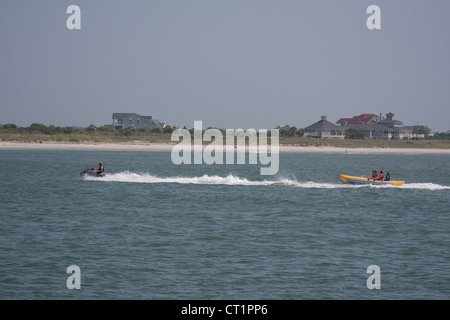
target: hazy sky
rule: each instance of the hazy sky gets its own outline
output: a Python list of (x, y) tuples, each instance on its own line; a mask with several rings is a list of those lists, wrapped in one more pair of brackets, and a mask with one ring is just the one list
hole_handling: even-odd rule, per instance
[[(0, 0), (0, 122), (28, 126), (34, 122), (64, 126), (81, 126), (111, 124), (113, 112), (134, 112), (152, 117), (171, 125), (193, 127), (194, 120), (202, 120), (204, 126), (218, 126), (224, 128), (272, 128), (282, 124), (304, 127), (316, 122), (325, 114), (331, 122), (363, 113), (392, 113), (406, 125), (424, 124), (436, 131), (450, 130), (450, 1), (446, 0), (327, 0), (110, 0), (68, 1)], [(81, 8), (81, 30), (68, 30), (66, 8), (73, 3)], [(366, 25), (368, 6), (374, 4), (381, 8), (381, 30), (369, 30)]]

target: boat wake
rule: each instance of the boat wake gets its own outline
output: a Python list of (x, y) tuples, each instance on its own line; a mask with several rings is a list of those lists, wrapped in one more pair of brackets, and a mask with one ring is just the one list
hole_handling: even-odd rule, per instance
[(108, 173), (102, 178), (86, 176), (82, 180), (106, 182), (150, 183), (148, 184), (161, 183), (194, 184), (201, 185), (229, 185), (252, 186), (284, 186), (302, 188), (334, 189), (347, 188), (351, 189), (360, 188), (384, 188), (407, 189), (443, 190), (450, 190), (450, 186), (443, 186), (431, 183), (413, 183), (409, 184), (405, 183), (403, 186), (399, 187), (388, 185), (354, 185), (341, 183), (307, 182), (299, 182), (294, 179), (284, 178), (280, 178), (273, 180), (250, 180), (238, 177), (231, 174), (225, 177), (214, 175), (213, 176), (205, 175), (197, 177), (159, 177), (146, 173), (140, 174), (126, 171), (117, 173)]
[(405, 189), (413, 189), (432, 190), (450, 190), (450, 186), (445, 186), (437, 184), (431, 183), (406, 183), (402, 186), (396, 188)]

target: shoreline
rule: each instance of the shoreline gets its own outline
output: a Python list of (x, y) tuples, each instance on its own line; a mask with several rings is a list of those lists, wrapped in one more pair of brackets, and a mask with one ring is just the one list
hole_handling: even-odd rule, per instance
[[(67, 150), (100, 151), (172, 151), (173, 147), (179, 143), (145, 143), (136, 141), (134, 142), (114, 143), (96, 142), (78, 142), (74, 143), (68, 142), (29, 142), (7, 141), (0, 141), (0, 150)], [(331, 147), (279, 145), (279, 153), (287, 152), (294, 153), (336, 153), (359, 154), (395, 154), (450, 154), (450, 149), (428, 148), (353, 148)], [(203, 148), (208, 144), (204, 144)], [(270, 151), (270, 145), (268, 147)]]

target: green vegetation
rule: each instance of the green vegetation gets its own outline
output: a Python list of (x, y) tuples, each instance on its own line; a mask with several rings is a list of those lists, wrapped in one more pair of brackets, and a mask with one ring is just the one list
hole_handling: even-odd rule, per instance
[[(413, 131), (412, 133), (415, 134), (424, 134), (425, 138), (428, 138), (429, 137), (429, 133), (427, 129), (423, 126), (420, 126), (414, 130)], [(443, 133), (443, 135), (447, 135), (448, 138), (450, 138), (450, 134), (447, 134)]]
[(86, 128), (60, 127), (51, 125), (47, 126), (38, 123), (34, 123), (29, 127), (18, 127), (14, 124), (6, 124), (0, 127), (0, 140), (5, 141), (39, 142), (46, 141), (69, 142), (73, 143), (86, 142), (106, 142), (104, 143), (139, 141), (150, 143), (159, 143), (170, 142), (171, 134), (175, 128), (167, 125), (164, 129), (157, 128), (152, 130), (144, 128), (135, 129), (131, 127), (114, 131), (111, 127), (105, 126), (98, 127), (91, 125)]
[[(51, 125), (47, 126), (39, 123), (34, 123), (29, 127), (19, 127), (14, 124), (5, 124), (0, 127), (0, 141), (7, 141), (36, 142), (51, 141), (71, 143), (94, 142), (101, 143), (130, 142), (138, 141), (145, 143), (171, 143), (171, 134), (177, 128), (168, 126), (151, 130), (144, 128), (136, 128), (130, 127), (114, 131), (111, 127), (105, 126), (98, 127), (91, 125), (86, 128), (63, 127), (59, 127)], [(320, 138), (303, 137), (304, 132), (303, 128), (298, 129), (294, 127), (290, 127), (286, 131), (283, 127), (280, 131), (280, 144), (294, 146), (338, 147), (343, 148), (435, 148), (450, 149), (450, 133), (435, 133), (433, 137), (428, 137), (423, 140), (378, 140), (360, 139), (359, 132), (353, 132), (348, 135), (346, 139)], [(419, 128), (417, 133), (421, 133)], [(268, 133), (270, 140), (270, 130)], [(194, 129), (190, 129), (191, 133)]]
[(280, 129), (280, 136), (294, 137), (296, 136), (301, 137), (303, 136), (305, 131), (304, 128), (297, 129), (295, 126), (291, 127), (286, 126), (281, 128)]
[(429, 148), (450, 149), (450, 139), (439, 139), (439, 138), (419, 140), (385, 140), (363, 139), (347, 139), (325, 138), (295, 137), (280, 137), (280, 145), (303, 146), (328, 147), (351, 148)]
[(357, 129), (351, 128), (349, 128), (345, 133), (345, 138), (348, 139), (364, 139), (364, 135), (363, 131)]

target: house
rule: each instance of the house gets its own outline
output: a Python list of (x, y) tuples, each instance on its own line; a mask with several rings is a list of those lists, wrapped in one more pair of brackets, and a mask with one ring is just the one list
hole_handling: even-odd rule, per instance
[(393, 129), (381, 124), (368, 125), (366, 124), (349, 124), (341, 126), (340, 125), (340, 129), (345, 132), (350, 129), (355, 129), (362, 132), (364, 139), (383, 139), (387, 140), (392, 139), (394, 133)]
[(307, 137), (330, 138), (344, 138), (344, 135), (342, 133), (342, 128), (334, 124), (327, 120), (326, 121), (327, 116), (321, 116), (321, 120), (309, 126), (304, 128), (305, 130), (304, 136)]
[(336, 124), (340, 125), (355, 124), (374, 124), (382, 120), (382, 116), (380, 113), (380, 116), (373, 114), (360, 114), (362, 115), (355, 116), (351, 118), (340, 118), (337, 122), (336, 120)]
[(113, 113), (113, 121), (112, 126), (114, 130), (120, 129), (124, 129), (128, 127), (143, 128), (153, 129), (156, 128), (163, 128), (164, 124), (159, 121), (152, 118), (152, 116), (142, 116), (135, 113)]
[[(393, 113), (389, 112), (391, 113), (386, 114), (386, 118), (379, 117), (380, 120), (376, 122), (362, 123), (363, 122), (355, 123), (351, 123), (344, 121), (340, 121), (341, 125), (338, 127), (344, 132), (351, 128), (363, 132), (365, 139), (387, 139), (385, 140), (394, 139), (424, 139), (426, 135), (422, 134), (414, 133), (419, 126), (404, 126), (402, 121), (396, 120)], [(337, 122), (339, 123), (339, 119)]]
[(390, 111), (387, 115), (386, 113), (386, 118), (380, 121), (379, 122), (379, 123), (391, 128), (396, 128), (394, 127), (400, 128), (398, 127), (403, 127), (403, 122), (399, 121), (400, 120), (395, 120), (394, 116), (396, 116), (392, 113)]

